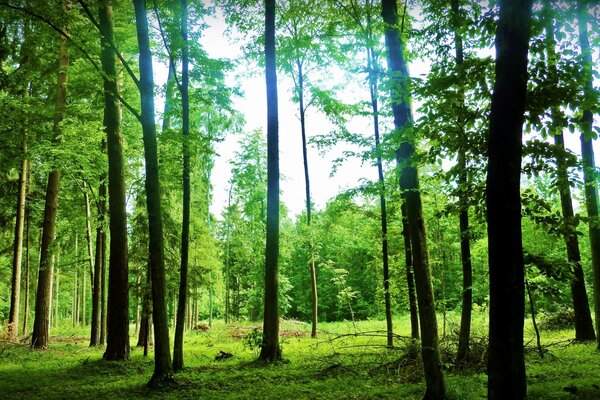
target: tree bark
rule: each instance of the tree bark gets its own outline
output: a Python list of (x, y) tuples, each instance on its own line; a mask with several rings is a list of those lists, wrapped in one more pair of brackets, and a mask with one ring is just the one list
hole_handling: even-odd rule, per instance
[[(92, 312), (91, 329), (90, 346), (98, 346), (100, 343), (100, 335), (102, 320), (102, 281), (103, 277), (102, 270), (102, 266), (104, 261), (105, 253), (103, 238), (103, 225), (105, 216), (106, 200), (105, 202), (106, 192), (106, 186), (103, 181), (100, 185), (98, 193), (99, 197), (98, 202), (98, 219), (96, 231), (96, 244), (94, 262), (94, 280), (92, 296)], [(103, 142), (102, 146), (104, 149), (105, 145)]]
[(389, 287), (389, 262), (388, 249), (387, 226), (387, 211), (385, 195), (385, 185), (380, 141), (378, 99), (378, 80), (377, 73), (378, 67), (375, 52), (371, 46), (366, 46), (367, 53), (370, 97), (373, 117), (376, 159), (378, 173), (381, 225), (381, 244), (382, 252), (384, 300), (385, 307), (387, 338), (387, 347), (393, 347), (393, 330), (391, 308), (391, 301)]
[(155, 368), (149, 385), (157, 385), (167, 381), (172, 381), (172, 369), (169, 345), (169, 336), (165, 302), (166, 286), (163, 241), (163, 233), (157, 148), (154, 99), (152, 57), (150, 49), (146, 6), (144, 0), (133, 0), (135, 10), (137, 34), (140, 55), (139, 56), (141, 106), (142, 111), (141, 118), (143, 132), (146, 173), (147, 208), (149, 223), (149, 248), (152, 285), (153, 315), (154, 326)]
[(259, 360), (272, 362), (281, 359), (281, 349), (279, 343), (279, 305), (278, 282), (279, 238), (279, 158), (277, 82), (276, 63), (275, 26), (275, 0), (265, 0), (265, 58), (266, 66), (265, 71), (267, 96), (267, 209), (265, 271), (264, 304), (263, 339)]
[[(464, 362), (468, 358), (471, 326), (472, 302), (472, 268), (470, 244), (469, 212), (467, 195), (468, 177), (467, 172), (466, 145), (466, 134), (461, 127), (461, 138), (458, 151), (458, 165), (459, 174), (458, 178), (459, 194), (459, 219), (461, 260), (463, 279), (461, 318), (457, 356), (458, 363)], [(451, 0), (452, 22), (454, 33), (456, 63), (460, 77), (461, 83), (464, 79), (462, 72), (462, 66), (464, 62), (463, 41), (461, 33), (459, 0)], [(464, 105), (464, 91), (461, 85), (460, 90), (462, 105)]]
[(112, 4), (112, 0), (101, 0), (98, 10), (100, 27), (103, 34), (101, 42), (101, 63), (105, 75), (104, 82), (104, 125), (107, 138), (108, 166), (109, 220), (110, 232), (110, 253), (108, 277), (107, 320), (106, 349), (103, 357), (108, 360), (128, 360), (130, 355), (129, 330), (128, 269), (128, 249), (126, 199), (124, 172), (123, 140), (121, 130), (121, 119), (120, 104), (116, 95), (119, 89), (118, 84), (117, 65), (114, 51), (110, 48), (110, 43), (114, 38), (114, 28)]
[(92, 293), (94, 289), (94, 263), (93, 259), (94, 255), (92, 239), (91, 214), (89, 195), (85, 189), (86, 185), (85, 181), (83, 187), (84, 188), (83, 192), (84, 200), (86, 211), (86, 239), (87, 243), (88, 259), (90, 278), (90, 286)]
[(301, 131), (303, 158), (303, 163), (305, 182), (305, 193), (307, 216), (307, 224), (309, 232), (308, 245), (309, 259), (309, 269), (311, 281), (312, 309), (312, 322), (311, 337), (316, 338), (318, 334), (318, 294), (315, 263), (314, 258), (314, 253), (312, 241), (312, 232), (310, 231), (311, 219), (311, 203), (310, 180), (308, 162), (306, 124), (305, 114), (306, 110), (304, 103), (304, 77), (302, 60), (296, 60), (298, 75), (298, 81), (297, 90), (299, 101), (299, 108)]
[(107, 310), (106, 291), (106, 249), (107, 237), (106, 232), (102, 231), (102, 237), (101, 278), (101, 290), (100, 294), (101, 298), (101, 305), (100, 310), (101, 314), (100, 323), (100, 334), (99, 345), (105, 345), (106, 341)]
[(586, 208), (589, 220), (589, 232), (592, 260), (594, 283), (595, 328), (596, 332), (597, 348), (600, 349), (600, 226), (598, 222), (598, 200), (596, 167), (593, 146), (593, 114), (591, 108), (594, 103), (593, 72), (593, 66), (592, 55), (589, 42), (587, 25), (589, 18), (587, 7), (587, 1), (579, 0), (577, 4), (578, 24), (579, 42), (583, 59), (583, 69), (584, 73), (583, 86), (584, 97), (583, 114), (581, 121), (581, 134), (580, 138), (582, 151), (585, 190)]
[[(400, 180), (400, 188), (405, 199), (413, 260), (420, 323), (421, 327), (421, 347), (425, 373), (426, 389), (424, 399), (442, 399), (446, 397), (445, 390), (444, 377), (442, 372), (438, 341), (437, 322), (425, 230), (417, 170), (413, 160), (414, 146), (409, 138), (405, 138), (400, 145), (396, 153), (398, 166), (401, 171)], [(388, 68), (395, 82), (391, 89), (392, 107), (395, 129), (401, 132), (412, 124), (412, 117), (409, 103), (405, 100), (408, 93), (407, 84), (408, 72), (403, 53), (403, 44), (398, 27), (397, 3), (393, 0), (382, 0), (382, 14), (385, 25), (385, 39), (387, 51)]]
[(138, 339), (137, 347), (144, 347), (144, 356), (147, 356), (148, 352), (148, 346), (152, 344), (152, 310), (151, 287), (151, 273), (149, 263), (146, 278), (146, 283), (144, 287), (143, 296), (142, 314)]
[(491, 109), (488, 151), (489, 161), (487, 174), (486, 191), (488, 231), (490, 298), (489, 324), (488, 383), (488, 398), (492, 400), (499, 399), (524, 399), (526, 395), (526, 384), (523, 343), (524, 299), (524, 267), (522, 245), (520, 183), (522, 148), (522, 135), (527, 87), (527, 66), (531, 13), (531, 1), (515, 0), (501, 0), (500, 5), (500, 14), (496, 35), (496, 73)]
[[(49, 173), (46, 193), (40, 259), (40, 266), (36, 296), (35, 317), (31, 343), (31, 347), (35, 349), (47, 349), (49, 332), (51, 292), (53, 261), (51, 251), (54, 240), (58, 202), (58, 196), (60, 177), (60, 171), (56, 168)], [(58, 61), (58, 71), (53, 130), (53, 140), (56, 146), (62, 141), (62, 129), (61, 124), (65, 116), (67, 95), (67, 84), (68, 76), (67, 72), (69, 60), (67, 41), (62, 35), (59, 39), (60, 47)]]
[(13, 338), (18, 335), (20, 301), (21, 275), (23, 244), (23, 238), (25, 218), (26, 196), (27, 191), (28, 161), (25, 154), (27, 150), (27, 138), (26, 129), (24, 126), (23, 131), (23, 141), (22, 145), (23, 153), (19, 177), (17, 205), (14, 239), (14, 246), (11, 287), (11, 296), (8, 326), (8, 334), (9, 338)]
[(405, 271), (409, 301), (409, 306), (411, 325), (411, 337), (414, 339), (420, 339), (419, 326), (419, 320), (417, 302), (415, 291), (414, 277), (413, 272), (413, 260), (408, 223), (408, 219), (405, 199), (402, 195), (401, 204), (402, 234), (404, 243), (405, 263)]
[(25, 295), (22, 333), (25, 336), (27, 332), (27, 327), (29, 315), (30, 279), (30, 211), (28, 206), (25, 211), (26, 227), (26, 245), (25, 268)]
[(182, 111), (183, 161), (183, 186), (182, 190), (183, 194), (183, 216), (182, 223), (181, 246), (180, 282), (177, 315), (177, 323), (175, 329), (175, 340), (173, 356), (173, 370), (176, 372), (182, 370), (184, 365), (183, 358), (183, 336), (185, 324), (185, 315), (187, 299), (188, 285), (189, 236), (190, 226), (190, 161), (189, 138), (190, 129), (189, 114), (189, 66), (188, 43), (188, 20), (187, 0), (180, 0), (182, 16), (181, 15), (182, 57), (182, 77), (180, 90), (181, 94)]

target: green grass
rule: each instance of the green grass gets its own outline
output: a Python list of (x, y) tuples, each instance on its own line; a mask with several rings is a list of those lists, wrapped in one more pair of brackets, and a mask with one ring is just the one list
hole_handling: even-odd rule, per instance
[[(310, 339), (308, 324), (291, 321), (282, 323), (284, 362), (273, 365), (264, 365), (254, 362), (257, 351), (243, 346), (242, 337), (256, 325), (244, 324), (225, 325), (219, 321), (207, 332), (187, 332), (184, 343), (185, 370), (176, 375), (177, 386), (162, 390), (149, 390), (146, 385), (153, 371), (153, 357), (143, 358), (141, 349), (132, 348), (131, 360), (127, 362), (104, 362), (101, 349), (88, 348), (87, 330), (65, 328), (53, 331), (50, 348), (46, 351), (30, 351), (26, 345), (0, 343), (0, 398), (21, 399), (273, 399), (419, 399), (425, 390), (417, 348), (407, 337), (410, 333), (408, 318), (402, 318), (394, 322), (396, 331), (401, 337), (396, 342), (398, 349), (385, 350), (384, 321), (361, 321), (356, 323), (357, 336), (352, 322), (322, 323), (318, 340)], [(575, 335), (572, 331), (542, 332), (543, 344), (550, 347), (543, 358), (534, 350), (533, 341), (527, 345), (528, 394), (531, 399), (600, 399), (600, 354), (592, 344), (577, 344), (566, 341)], [(483, 399), (486, 394), (486, 377), (483, 363), (475, 363), (469, 369), (455, 370), (451, 362), (453, 342), (450, 338), (455, 326), (450, 318), (443, 346), (448, 391), (452, 399)], [(478, 317), (474, 331), (479, 335), (485, 333), (485, 317)], [(221, 351), (232, 353), (233, 357), (223, 361), (214, 360)], [(526, 344), (533, 336), (530, 326), (526, 324)]]

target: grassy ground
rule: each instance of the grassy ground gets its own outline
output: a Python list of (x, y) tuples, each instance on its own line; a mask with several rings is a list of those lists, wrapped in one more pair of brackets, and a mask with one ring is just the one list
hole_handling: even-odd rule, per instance
[[(134, 348), (129, 362), (104, 362), (101, 349), (89, 348), (85, 330), (61, 329), (53, 333), (49, 351), (30, 351), (26, 344), (0, 343), (0, 399), (257, 399), (418, 399), (423, 394), (424, 386), (417, 346), (406, 338), (409, 334), (408, 319), (395, 320), (395, 327), (400, 336), (396, 341), (398, 349), (390, 350), (384, 348), (384, 321), (369, 321), (321, 324), (320, 337), (316, 340), (310, 338), (308, 324), (291, 321), (282, 324), (284, 362), (276, 365), (262, 365), (255, 363), (256, 351), (245, 346), (243, 339), (254, 326), (237, 324), (226, 326), (218, 321), (208, 332), (194, 331), (186, 333), (184, 345), (185, 370), (176, 376), (177, 386), (161, 390), (150, 390), (145, 386), (153, 371), (153, 357), (143, 358), (141, 349)], [(600, 354), (592, 344), (576, 344), (569, 340), (575, 333), (571, 331), (542, 332), (543, 342), (548, 351), (542, 359), (530, 342), (527, 347), (528, 394), (531, 399), (600, 399)], [(447, 385), (452, 399), (483, 399), (486, 393), (484, 329), (475, 330), (475, 356), (467, 369), (457, 370), (452, 363), (451, 356), (455, 345), (449, 333), (456, 327), (449, 321), (443, 347)], [(222, 361), (214, 360), (221, 351), (234, 355)], [(534, 337), (530, 329), (526, 328), (526, 343)], [(482, 317), (474, 325), (484, 328), (486, 320)]]

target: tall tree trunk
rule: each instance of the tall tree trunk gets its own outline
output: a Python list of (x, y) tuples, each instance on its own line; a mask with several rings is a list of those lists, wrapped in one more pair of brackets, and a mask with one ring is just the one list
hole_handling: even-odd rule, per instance
[(143, 296), (142, 312), (139, 335), (138, 338), (137, 347), (144, 347), (144, 356), (147, 356), (147, 352), (148, 346), (152, 344), (152, 337), (151, 333), (152, 329), (152, 310), (151, 287), (151, 275), (150, 266), (149, 263), (146, 276), (146, 282), (144, 287)]
[(94, 263), (93, 259), (94, 255), (92, 239), (91, 214), (89, 195), (86, 189), (84, 188), (88, 185), (84, 181), (83, 192), (84, 200), (86, 211), (86, 237), (88, 257), (88, 262), (90, 277), (90, 286), (92, 293), (94, 289)]
[[(91, 327), (90, 346), (98, 346), (100, 343), (100, 336), (102, 312), (102, 303), (101, 299), (102, 291), (102, 266), (105, 253), (103, 238), (103, 225), (105, 216), (106, 200), (105, 202), (106, 192), (106, 186), (103, 176), (98, 192), (98, 219), (96, 231), (96, 244), (94, 262), (94, 280), (92, 296), (92, 314)], [(103, 140), (102, 148), (105, 148), (105, 143)]]
[(378, 99), (377, 68), (376, 56), (372, 47), (367, 47), (367, 51), (369, 68), (369, 86), (371, 103), (373, 115), (375, 146), (378, 174), (379, 193), (380, 203), (382, 251), (384, 299), (385, 307), (387, 338), (387, 347), (393, 347), (393, 330), (391, 308), (391, 302), (389, 286), (389, 264), (388, 249), (387, 226), (387, 211), (385, 195), (385, 185), (380, 141), (379, 122)]
[(25, 295), (22, 333), (25, 336), (27, 332), (27, 327), (29, 315), (29, 311), (30, 273), (30, 210), (28, 206), (25, 211), (26, 227), (26, 245), (25, 268)]
[[(565, 151), (563, 132), (554, 125), (551, 128), (551, 134), (554, 138), (557, 154), (556, 160), (557, 164), (557, 184), (559, 192), (564, 225), (566, 229), (564, 236), (568, 260), (572, 267), (574, 276), (571, 282), (571, 289), (573, 305), (575, 316), (575, 333), (577, 341), (591, 341), (596, 339), (592, 321), (582, 267), (577, 232), (575, 228), (574, 212), (566, 162), (564, 155)], [(556, 45), (554, 37), (554, 26), (550, 2), (546, 1), (544, 5), (547, 13), (546, 32), (547, 57), (551, 84), (557, 89), (557, 62)], [(552, 120), (556, 121), (560, 116), (560, 108), (554, 105), (551, 109)]]
[[(49, 173), (46, 192), (43, 228), (37, 290), (36, 295), (35, 317), (31, 343), (31, 347), (35, 349), (47, 349), (48, 344), (51, 292), (53, 262), (51, 251), (54, 241), (60, 177), (60, 171), (56, 168)], [(53, 130), (53, 140), (56, 146), (62, 141), (62, 131), (61, 124), (64, 118), (66, 109), (68, 68), (69, 58), (66, 40), (62, 35), (59, 39), (60, 45), (58, 61), (58, 71)]]
[(154, 102), (152, 57), (150, 49), (146, 5), (144, 0), (134, 0), (139, 51), (140, 89), (142, 112), (141, 119), (143, 132), (146, 173), (147, 210), (149, 221), (149, 249), (152, 284), (155, 360), (155, 369), (149, 384), (155, 385), (172, 380), (172, 369), (169, 345), (169, 337), (165, 299), (166, 286), (163, 241), (163, 234), (158, 163)]
[(411, 325), (411, 337), (414, 339), (420, 339), (419, 328), (419, 322), (417, 302), (415, 291), (414, 277), (413, 272), (413, 261), (411, 244), (410, 239), (410, 234), (408, 224), (408, 218), (405, 199), (402, 195), (401, 204), (402, 234), (404, 243), (405, 263), (405, 271), (409, 301), (409, 306)]
[(182, 223), (181, 246), (180, 282), (177, 315), (177, 323), (175, 329), (175, 339), (173, 357), (173, 370), (176, 372), (182, 370), (184, 365), (183, 358), (183, 336), (185, 324), (185, 315), (187, 299), (188, 285), (189, 236), (190, 226), (190, 161), (189, 138), (190, 129), (189, 120), (189, 72), (188, 43), (187, 30), (188, 20), (187, 0), (180, 1), (182, 15), (181, 16), (182, 56), (182, 77), (180, 90), (182, 107), (183, 165), (182, 167), (183, 171), (183, 216)]
[(299, 108), (301, 131), (303, 158), (303, 163), (305, 182), (305, 193), (307, 216), (308, 235), (309, 269), (311, 281), (312, 309), (312, 324), (311, 337), (316, 338), (318, 334), (318, 294), (316, 276), (316, 272), (312, 239), (312, 233), (310, 228), (311, 224), (311, 201), (310, 182), (308, 162), (306, 124), (305, 114), (306, 110), (304, 103), (304, 78), (303, 65), (302, 60), (296, 60), (298, 75), (298, 79), (297, 92), (299, 100)]
[(107, 310), (106, 287), (106, 268), (107, 262), (106, 249), (107, 237), (106, 232), (102, 231), (102, 236), (101, 277), (101, 289), (100, 293), (101, 299), (100, 298), (101, 303), (100, 310), (101, 314), (100, 321), (100, 334), (99, 345), (106, 345), (107, 320)]
[(25, 154), (27, 150), (27, 136), (26, 129), (24, 126), (22, 143), (23, 155), (19, 177), (17, 205), (14, 239), (14, 246), (11, 287), (11, 296), (8, 326), (8, 334), (9, 338), (13, 338), (18, 335), (20, 302), (21, 276), (23, 241), (27, 187), (28, 167), (28, 161)]
[(75, 328), (79, 321), (79, 290), (78, 292), (79, 286), (79, 275), (77, 269), (75, 272), (75, 276), (73, 288), (72, 309), (72, 327)]
[(59, 325), (59, 296), (60, 274), (60, 266), (59, 268), (60, 260), (60, 255), (61, 254), (57, 255), (57, 263), (56, 261), (57, 266), (55, 276), (55, 296), (54, 313), (55, 317), (54, 320), (54, 325), (56, 329)]
[(578, 20), (579, 42), (583, 59), (583, 66), (584, 76), (583, 85), (584, 97), (583, 116), (581, 120), (581, 134), (580, 138), (584, 168), (584, 175), (586, 208), (589, 220), (589, 232), (594, 282), (594, 300), (596, 337), (598, 350), (600, 347), (600, 226), (598, 222), (598, 200), (596, 168), (594, 157), (593, 142), (593, 114), (590, 107), (594, 104), (593, 71), (592, 55), (589, 43), (587, 26), (589, 18), (587, 7), (588, 2), (584, 0), (578, 0), (577, 7)]
[(128, 360), (130, 355), (129, 330), (128, 269), (128, 244), (127, 229), (126, 196), (124, 177), (124, 169), (123, 140), (121, 130), (121, 117), (120, 104), (116, 95), (119, 91), (116, 58), (110, 44), (114, 39), (114, 29), (112, 0), (102, 0), (99, 4), (99, 21), (101, 30), (104, 34), (101, 42), (101, 61), (104, 74), (104, 126), (107, 137), (108, 167), (109, 218), (110, 234), (110, 253), (108, 277), (107, 320), (106, 350), (103, 357), (108, 360)]
[(279, 343), (279, 304), (278, 281), (279, 241), (279, 155), (277, 86), (276, 63), (275, 30), (275, 0), (265, 0), (265, 58), (266, 66), (265, 70), (267, 94), (267, 207), (264, 301), (263, 341), (259, 359), (265, 361), (278, 361), (281, 357), (281, 349)]
[(82, 289), (81, 298), (81, 326), (86, 326), (86, 319), (87, 315), (86, 310), (86, 299), (87, 293), (86, 295), (87, 289), (86, 291), (87, 286), (86, 277), (86, 271), (85, 266), (82, 270), (82, 280), (81, 285)]
[(531, 1), (515, 0), (501, 0), (500, 13), (496, 34), (496, 59), (495, 80), (491, 108), (488, 151), (489, 160), (486, 187), (489, 258), (490, 303), (489, 318), (488, 389), (488, 399), (524, 399), (526, 395), (526, 384), (523, 343), (524, 299), (524, 266), (522, 244), (520, 186), (522, 148), (522, 127), (524, 119), (527, 79), (527, 66), (531, 13)]
[[(459, 194), (459, 219), (461, 260), (463, 279), (461, 317), (457, 355), (457, 361), (460, 363), (465, 361), (469, 354), (469, 348), (471, 325), (472, 303), (472, 269), (470, 241), (469, 215), (467, 190), (468, 182), (466, 152), (466, 134), (461, 127), (461, 138), (458, 151), (458, 166), (459, 174), (458, 178)], [(460, 83), (464, 78), (462, 71), (464, 61), (463, 44), (463, 40), (461, 32), (459, 0), (451, 0), (452, 22), (454, 33), (456, 64), (460, 77)], [(461, 106), (464, 106), (464, 92), (461, 84), (460, 88)]]
[[(410, 140), (403, 140), (396, 154), (398, 166), (401, 170), (400, 181), (400, 187), (405, 198), (413, 261), (421, 331), (421, 347), (425, 373), (426, 386), (425, 399), (442, 399), (446, 397), (445, 390), (444, 377), (442, 372), (438, 341), (437, 321), (427, 246), (425, 229), (418, 178), (418, 173), (413, 161), (414, 146)], [(383, 19), (386, 24), (385, 37), (389, 70), (396, 82), (392, 87), (391, 96), (393, 100), (392, 107), (395, 129), (401, 132), (413, 123), (409, 103), (405, 100), (408, 93), (407, 84), (408, 72), (403, 53), (403, 44), (398, 27), (397, 4), (395, 0), (382, 0), (382, 13)]]

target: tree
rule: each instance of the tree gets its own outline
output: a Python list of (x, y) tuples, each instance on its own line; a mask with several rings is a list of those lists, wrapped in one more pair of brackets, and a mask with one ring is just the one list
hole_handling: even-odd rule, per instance
[[(27, 148), (27, 129), (25, 124), (23, 128), (23, 137), (22, 141), (23, 155), (21, 162), (21, 167), (19, 173), (19, 180), (14, 240), (13, 262), (11, 288), (11, 298), (9, 316), (9, 326), (8, 330), (9, 336), (13, 337), (17, 335), (19, 327), (20, 287), (21, 289), (21, 272), (23, 248), (23, 236), (25, 221), (25, 215), (28, 172), (29, 161), (25, 155)], [(27, 83), (24, 90), (24, 96), (28, 95), (29, 86)]]
[(108, 171), (109, 217), (110, 231), (110, 256), (108, 276), (107, 319), (106, 349), (103, 358), (110, 360), (118, 360), (129, 359), (130, 350), (129, 337), (128, 263), (128, 248), (126, 202), (126, 196), (124, 176), (124, 161), (120, 103), (117, 97), (118, 89), (117, 65), (114, 50), (111, 46), (114, 41), (114, 28), (112, 4), (112, 0), (102, 0), (99, 5), (99, 27), (102, 34), (101, 59), (104, 76), (104, 124), (107, 137)]
[(587, 26), (589, 18), (587, 7), (588, 0), (577, 0), (577, 7), (579, 42), (582, 57), (583, 77), (583, 95), (584, 101), (582, 106), (581, 131), (580, 137), (582, 153), (585, 190), (586, 208), (589, 220), (589, 233), (592, 258), (592, 264), (594, 280), (594, 299), (596, 336), (598, 349), (600, 349), (600, 227), (598, 223), (598, 200), (596, 168), (592, 143), (594, 138), (593, 127), (593, 115), (592, 108), (597, 102), (597, 95), (594, 90), (593, 83), (593, 67), (592, 54), (590, 49)]
[(488, 232), (490, 296), (488, 374), (488, 399), (524, 399), (526, 395), (526, 384), (523, 345), (524, 296), (524, 268), (522, 242), (520, 184), (522, 144), (522, 129), (524, 118), (527, 78), (527, 66), (531, 13), (531, 1), (511, 0), (501, 0), (500, 13), (496, 34), (496, 70), (489, 129), (489, 158), (486, 193)]
[[(571, 264), (574, 276), (571, 280), (571, 290), (575, 320), (575, 328), (576, 340), (594, 340), (595, 336), (585, 284), (580, 252), (573, 207), (565, 153), (564, 139), (560, 123), (561, 119), (559, 106), (554, 104), (551, 108), (552, 124), (550, 129), (556, 146), (557, 186), (560, 196), (560, 200), (564, 225), (564, 239), (566, 247), (568, 260)], [(546, 39), (549, 82), (554, 90), (558, 91), (557, 70), (557, 59), (553, 18), (549, 0), (545, 3), (546, 19)]]
[[(459, 177), (458, 181), (459, 189), (459, 216), (460, 234), (461, 260), (463, 272), (463, 285), (461, 315), (461, 321), (457, 354), (457, 360), (461, 361), (467, 358), (469, 351), (469, 347), (471, 324), (472, 300), (472, 269), (470, 243), (469, 220), (469, 213), (467, 193), (467, 188), (468, 182), (466, 152), (464, 142), (462, 139), (463, 145), (459, 146), (458, 155), (458, 161)], [(456, 64), (460, 70), (464, 62), (463, 43), (459, 22), (460, 14), (459, 0), (451, 0), (451, 10), (452, 14), (455, 46)], [(464, 137), (465, 132), (461, 131)]]
[(281, 349), (279, 343), (279, 303), (278, 280), (279, 244), (279, 165), (278, 124), (277, 83), (275, 37), (275, 0), (265, 0), (265, 71), (267, 94), (267, 180), (268, 184), (267, 197), (267, 220), (265, 258), (265, 269), (263, 339), (259, 360), (274, 362), (281, 358)]
[(146, 180), (145, 184), (149, 226), (149, 260), (151, 272), (155, 355), (155, 368), (149, 384), (155, 386), (163, 383), (172, 381), (172, 367), (169, 346), (169, 338), (165, 299), (165, 289), (166, 285), (164, 259), (163, 234), (156, 135), (153, 78), (152, 57), (150, 49), (147, 14), (145, 0), (133, 0), (135, 11), (139, 53), (139, 59), (140, 77), (139, 84), (141, 99), (141, 120), (143, 132), (146, 169)]
[(183, 162), (183, 215), (181, 239), (181, 266), (180, 275), (179, 298), (175, 336), (175, 341), (173, 357), (173, 371), (180, 371), (183, 367), (183, 334), (185, 315), (188, 286), (187, 280), (188, 268), (190, 225), (190, 161), (189, 138), (190, 131), (189, 110), (189, 75), (188, 71), (189, 67), (188, 36), (188, 11), (187, 0), (181, 0), (181, 18), (182, 54), (181, 58), (182, 66), (182, 78), (180, 87), (182, 108)]
[[(54, 240), (60, 178), (60, 170), (55, 166), (48, 176), (44, 214), (44, 218), (37, 291), (36, 296), (35, 316), (31, 344), (32, 348), (39, 349), (47, 349), (48, 343), (52, 275), (53, 271), (53, 258), (51, 253)], [(57, 74), (57, 83), (53, 130), (53, 142), (57, 145), (61, 142), (62, 130), (61, 124), (64, 118), (66, 110), (69, 55), (66, 38), (62, 35), (59, 39), (59, 50)], [(65, 4), (61, 4), (64, 12)]]
[(403, 42), (398, 25), (398, 18), (397, 3), (392, 0), (382, 0), (382, 14), (385, 25), (385, 39), (387, 51), (388, 70), (393, 81), (391, 86), (392, 109), (394, 117), (394, 125), (401, 138), (400, 144), (396, 154), (398, 167), (400, 171), (400, 187), (406, 206), (412, 253), (420, 323), (421, 327), (421, 349), (425, 372), (426, 390), (424, 398), (429, 399), (442, 399), (446, 398), (444, 379), (442, 372), (438, 341), (437, 323), (428, 254), (417, 168), (414, 159), (414, 143), (409, 135), (412, 118), (408, 96), (407, 81), (409, 77), (403, 53)]

